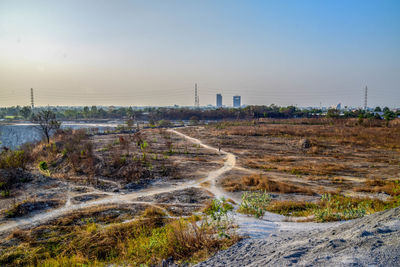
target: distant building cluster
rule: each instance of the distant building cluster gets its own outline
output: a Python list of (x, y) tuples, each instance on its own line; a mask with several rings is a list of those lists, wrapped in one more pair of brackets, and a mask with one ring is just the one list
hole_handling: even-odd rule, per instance
[[(233, 107), (235, 108), (237, 108), (241, 107), (241, 96), (235, 95), (237, 96), (233, 96)], [(218, 107), (218, 108), (223, 106), (222, 103), (222, 94), (218, 93), (220, 94), (216, 94), (216, 107)]]

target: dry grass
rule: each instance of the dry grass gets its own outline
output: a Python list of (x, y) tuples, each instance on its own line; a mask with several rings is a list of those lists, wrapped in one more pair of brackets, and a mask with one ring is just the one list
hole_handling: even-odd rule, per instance
[(400, 199), (393, 199), (386, 201), (375, 199), (351, 197), (338, 194), (324, 194), (318, 202), (314, 203), (299, 201), (272, 201), (266, 210), (288, 216), (296, 216), (306, 217), (305, 221), (313, 220), (319, 222), (346, 220), (357, 218), (365, 215), (399, 206), (400, 204)]
[(287, 193), (298, 193), (311, 195), (315, 193), (309, 188), (304, 187), (296, 185), (290, 183), (273, 180), (260, 174), (258, 175), (253, 174), (253, 175), (244, 176), (239, 180), (231, 180), (227, 179), (223, 181), (223, 185), (225, 190), (232, 192), (236, 191), (251, 190), (259, 190), (268, 192)]
[[(309, 162), (304, 159), (301, 161), (296, 161), (290, 158), (284, 158), (284, 160), (277, 161), (276, 157), (272, 157), (274, 161), (271, 161), (271, 157), (266, 157), (246, 160), (245, 165), (250, 168), (260, 169), (267, 171), (275, 170), (277, 171), (289, 173), (295, 175), (330, 175), (339, 174), (344, 171), (351, 172), (352, 168), (343, 163), (339, 163), (331, 162), (332, 163), (324, 162), (319, 163)], [(278, 162), (280, 164), (272, 164)]]
[(143, 215), (137, 220), (129, 223), (115, 224), (105, 227), (92, 222), (88, 222), (82, 225), (67, 226), (53, 225), (42, 226), (31, 230), (19, 230), (10, 235), (8, 239), (18, 240), (18, 245), (3, 247), (0, 256), (0, 265), (5, 266), (27, 265), (38, 266), (75, 266), (88, 265), (93, 266), (113, 264), (138, 266), (142, 264), (147, 266), (160, 264), (162, 260), (172, 257), (177, 262), (194, 262), (204, 259), (220, 249), (226, 248), (238, 241), (239, 237), (231, 234), (230, 238), (218, 237), (216, 229), (204, 223), (199, 223), (194, 218), (174, 220), (164, 218), (164, 213), (157, 209), (149, 208), (144, 211)]
[(392, 181), (386, 181), (379, 179), (370, 179), (366, 180), (363, 186), (355, 187), (354, 190), (356, 192), (360, 192), (379, 193), (385, 193), (392, 196), (399, 196), (400, 194), (400, 180)]
[[(292, 124), (276, 124), (270, 121), (263, 124), (249, 125), (230, 125), (223, 128), (224, 134), (227, 135), (252, 136), (275, 136), (297, 138), (302, 138), (306, 137), (312, 141), (334, 141), (340, 144), (347, 145), (357, 145), (365, 147), (400, 149), (400, 138), (400, 123), (392, 122), (389, 127), (383, 127), (383, 125), (372, 125), (367, 127), (358, 125), (351, 120), (329, 120), (329, 122), (322, 121), (311, 123), (305, 126), (304, 119), (300, 120), (293, 120)], [(281, 122), (287, 123), (287, 120), (279, 120)]]

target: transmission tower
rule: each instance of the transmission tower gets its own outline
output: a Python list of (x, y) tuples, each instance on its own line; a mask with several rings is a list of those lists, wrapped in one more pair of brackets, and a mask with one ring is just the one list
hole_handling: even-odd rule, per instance
[(33, 112), (34, 106), (34, 97), (33, 88), (31, 88), (31, 108)]
[(365, 89), (364, 104), (364, 110), (367, 110), (367, 102), (368, 92), (368, 88), (366, 85)]
[(198, 109), (199, 105), (199, 99), (197, 87), (197, 83), (195, 83), (195, 107), (197, 107)]

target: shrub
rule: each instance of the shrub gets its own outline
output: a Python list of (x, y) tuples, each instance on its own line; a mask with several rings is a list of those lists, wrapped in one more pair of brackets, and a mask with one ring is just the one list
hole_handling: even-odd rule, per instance
[(259, 218), (263, 217), (266, 210), (271, 200), (269, 195), (265, 192), (245, 192), (242, 196), (242, 202), (239, 207), (238, 212), (246, 214), (253, 215), (257, 218)]
[(46, 161), (40, 161), (39, 165), (38, 166), (39, 170), (43, 171), (47, 171), (48, 170), (48, 166)]
[(10, 151), (5, 151), (0, 154), (0, 169), (1, 169), (21, 168), (25, 169), (27, 164), (29, 160), (29, 158), (27, 154), (28, 153), (23, 150), (8, 150)]
[(215, 226), (218, 231), (218, 235), (221, 237), (230, 237), (227, 233), (228, 227), (229, 229), (228, 212), (229, 212), (233, 210), (233, 206), (226, 201), (224, 197), (220, 199), (215, 199), (204, 209), (204, 213), (208, 215), (210, 219), (209, 224)]

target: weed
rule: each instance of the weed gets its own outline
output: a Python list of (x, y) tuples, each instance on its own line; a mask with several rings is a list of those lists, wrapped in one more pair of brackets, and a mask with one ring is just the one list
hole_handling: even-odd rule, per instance
[(216, 227), (218, 231), (218, 235), (221, 237), (230, 237), (227, 233), (227, 229), (229, 228), (228, 220), (227, 216), (229, 212), (233, 210), (233, 206), (226, 201), (224, 197), (220, 199), (215, 199), (206, 207), (204, 211), (211, 219), (210, 224)]
[(271, 200), (270, 196), (265, 192), (244, 192), (242, 196), (242, 201), (239, 207), (238, 212), (246, 214), (253, 215), (257, 218), (262, 218)]
[(48, 170), (48, 166), (46, 161), (40, 161), (39, 165), (38, 166), (39, 170), (43, 171), (47, 171)]

